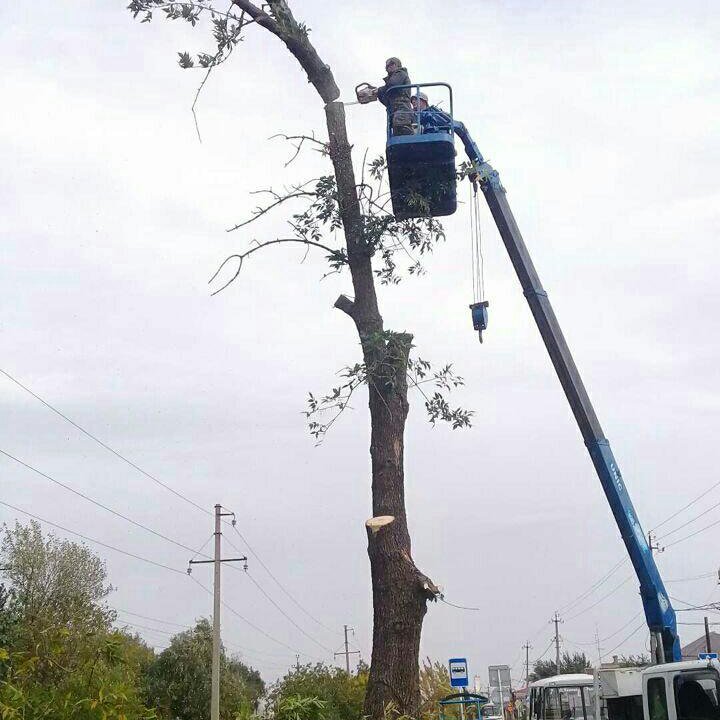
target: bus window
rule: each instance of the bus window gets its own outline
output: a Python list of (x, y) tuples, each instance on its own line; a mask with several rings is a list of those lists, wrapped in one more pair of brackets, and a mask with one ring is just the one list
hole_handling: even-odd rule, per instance
[(585, 720), (584, 714), (581, 688), (577, 687), (559, 687), (559, 694), (562, 720)]
[(541, 698), (542, 694), (540, 690), (533, 687), (530, 692), (530, 716), (531, 720), (542, 720), (542, 707)]
[(561, 703), (560, 702), (560, 695), (557, 688), (551, 687), (545, 688), (544, 697), (544, 720), (563, 720)]
[(584, 687), (583, 691), (585, 708), (585, 712), (587, 720), (595, 720), (595, 691), (594, 687)]

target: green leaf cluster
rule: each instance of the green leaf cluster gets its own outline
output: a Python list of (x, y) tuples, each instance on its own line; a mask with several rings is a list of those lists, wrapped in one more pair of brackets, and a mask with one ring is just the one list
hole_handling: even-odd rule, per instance
[(314, 665), (306, 665), (292, 671), (270, 688), (268, 695), (268, 706), (275, 720), (359, 720), (362, 716), (363, 705), (368, 676), (368, 668), (364, 663), (360, 663), (356, 672), (349, 674), (343, 670), (321, 663)]

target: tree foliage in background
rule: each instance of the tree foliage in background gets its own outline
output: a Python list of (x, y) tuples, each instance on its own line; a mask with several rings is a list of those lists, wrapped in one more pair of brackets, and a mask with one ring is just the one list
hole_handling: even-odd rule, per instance
[(4, 720), (13, 718), (42, 718), (46, 720), (104, 720), (154, 717), (154, 713), (144, 705), (143, 675), (154, 653), (137, 639), (112, 629), (113, 613), (103, 604), (110, 590), (103, 562), (84, 546), (48, 535), (44, 538), (37, 522), (26, 526), (5, 527), (0, 552), (0, 565), (9, 584), (0, 595), (0, 715)]
[(637, 655), (629, 654), (631, 655), (623, 655), (617, 656), (616, 662), (614, 656), (613, 663), (620, 667), (648, 667), (651, 663), (650, 656), (646, 654), (642, 653)]
[(532, 681), (560, 674), (582, 673), (586, 673), (591, 671), (592, 666), (584, 652), (576, 652), (571, 655), (567, 652), (563, 652), (560, 661), (560, 670), (558, 672), (555, 660), (539, 660), (534, 663), (533, 667), (533, 671), (530, 675), (530, 680)]
[[(170, 646), (159, 654), (148, 670), (148, 695), (152, 705), (157, 708), (161, 717), (176, 720), (201, 720), (209, 717), (211, 689), (212, 627), (208, 619), (200, 619), (194, 628), (173, 636)], [(264, 684), (258, 672), (227, 656), (225, 649), (221, 647), (221, 690), (220, 717), (224, 720), (234, 720), (237, 716), (248, 717), (256, 710), (260, 698), (264, 692)]]
[(421, 697), (420, 716), (421, 720), (434, 720), (438, 714), (438, 701), (454, 691), (451, 685), (449, 672), (446, 664), (437, 661), (433, 662), (429, 657), (424, 659), (420, 668), (420, 691)]
[(321, 663), (314, 665), (305, 665), (290, 672), (270, 687), (268, 694), (268, 705), (275, 717), (286, 719), (288, 711), (283, 709), (291, 698), (317, 699), (324, 704), (317, 710), (333, 720), (359, 720), (363, 713), (363, 704), (368, 676), (368, 666), (360, 662), (356, 672), (349, 674), (339, 668)]
[(276, 707), (274, 714), (274, 720), (329, 720), (333, 717), (328, 714), (326, 702), (316, 697), (291, 696), (282, 699)]

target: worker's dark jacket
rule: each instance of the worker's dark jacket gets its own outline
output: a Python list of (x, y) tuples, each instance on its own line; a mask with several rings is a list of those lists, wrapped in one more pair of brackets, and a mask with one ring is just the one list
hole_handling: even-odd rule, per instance
[(394, 112), (398, 110), (412, 110), (410, 101), (411, 93), (410, 88), (388, 93), (389, 89), (396, 86), (410, 84), (410, 79), (406, 68), (400, 68), (384, 78), (384, 85), (378, 88), (377, 95), (379, 101), (388, 108), (389, 112)]
[(425, 133), (432, 132), (449, 132), (453, 125), (453, 121), (450, 116), (435, 106), (431, 106), (419, 113), (420, 119), (420, 123)]

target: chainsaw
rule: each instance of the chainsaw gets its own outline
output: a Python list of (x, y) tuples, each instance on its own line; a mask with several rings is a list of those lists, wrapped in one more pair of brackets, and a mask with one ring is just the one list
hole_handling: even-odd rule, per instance
[(355, 102), (344, 103), (345, 106), (360, 104), (367, 104), (377, 100), (377, 88), (368, 83), (362, 83), (356, 86), (355, 90), (357, 101)]

